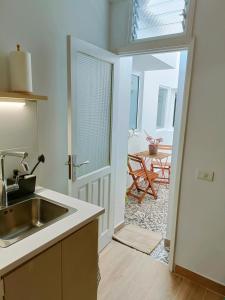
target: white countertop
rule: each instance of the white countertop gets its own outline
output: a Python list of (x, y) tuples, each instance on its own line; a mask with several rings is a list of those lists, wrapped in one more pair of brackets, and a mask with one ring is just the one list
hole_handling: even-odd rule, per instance
[(54, 223), (27, 237), (22, 240), (17, 242), (6, 248), (0, 248), (0, 276), (2, 276), (43, 251), (77, 230), (98, 217), (99, 216), (104, 213), (104, 209), (102, 208), (88, 203), (53, 191), (38, 187), (35, 192), (38, 195), (49, 199), (67, 206), (72, 207), (77, 209), (77, 211), (66, 217)]

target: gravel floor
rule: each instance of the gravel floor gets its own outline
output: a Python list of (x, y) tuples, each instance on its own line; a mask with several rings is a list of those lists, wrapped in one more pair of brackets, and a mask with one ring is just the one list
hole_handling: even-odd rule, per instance
[[(168, 203), (169, 189), (161, 185), (158, 191), (158, 197), (156, 200), (148, 194), (140, 205), (133, 197), (126, 198), (125, 219), (125, 224), (134, 224), (143, 228), (152, 230), (153, 231), (162, 233), (164, 239), (166, 236), (167, 225), (168, 207)], [(168, 263), (169, 249), (164, 247), (164, 241), (163, 239), (156, 248), (150, 255), (151, 257), (164, 263)]]

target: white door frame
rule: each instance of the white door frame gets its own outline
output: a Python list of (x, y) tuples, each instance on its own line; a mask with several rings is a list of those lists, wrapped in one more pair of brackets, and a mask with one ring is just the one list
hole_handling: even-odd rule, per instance
[(179, 144), (175, 145), (178, 155), (177, 162), (172, 167), (174, 171), (173, 172), (171, 180), (175, 184), (172, 186), (173, 202), (174, 204), (171, 210), (171, 213), (173, 217), (173, 221), (171, 225), (170, 255), (169, 264), (169, 269), (172, 273), (174, 271), (175, 263), (176, 243), (177, 231), (177, 227), (179, 211), (180, 190), (181, 186), (181, 178), (183, 163), (184, 150), (186, 134), (186, 129), (188, 112), (189, 104), (189, 98), (191, 83), (192, 70), (194, 55), (195, 38), (191, 38), (193, 39), (183, 42), (171, 39), (169, 43), (154, 43), (154, 41), (149, 41), (142, 43), (136, 44), (135, 47), (132, 44), (125, 48), (116, 50), (118, 55), (125, 56), (130, 56), (144, 54), (151, 54), (167, 52), (187, 50), (188, 54), (185, 83), (183, 99), (182, 115), (181, 122), (179, 125), (180, 129), (179, 140)]

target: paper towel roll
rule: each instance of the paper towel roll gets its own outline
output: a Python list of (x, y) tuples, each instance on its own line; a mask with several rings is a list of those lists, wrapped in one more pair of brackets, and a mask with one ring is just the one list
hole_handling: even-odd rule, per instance
[(15, 51), (11, 52), (9, 56), (10, 74), (11, 91), (18, 92), (26, 92), (30, 93), (33, 91), (32, 88), (32, 77), (31, 58), (31, 54), (28, 52), (20, 51), (20, 47), (21, 46), (17, 45), (17, 51)]

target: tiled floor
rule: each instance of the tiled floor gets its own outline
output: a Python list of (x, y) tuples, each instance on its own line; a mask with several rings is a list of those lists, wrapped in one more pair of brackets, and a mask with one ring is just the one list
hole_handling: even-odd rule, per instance
[[(161, 185), (158, 191), (158, 197), (155, 201), (152, 196), (147, 195), (144, 200), (140, 205), (134, 198), (131, 197), (126, 200), (125, 219), (125, 224), (134, 224), (139, 226), (143, 228), (162, 233), (164, 239), (166, 236), (167, 225), (168, 207), (168, 203), (169, 189)], [(164, 242), (163, 239), (156, 248), (150, 255), (155, 259), (168, 264), (169, 249), (164, 248)]]

